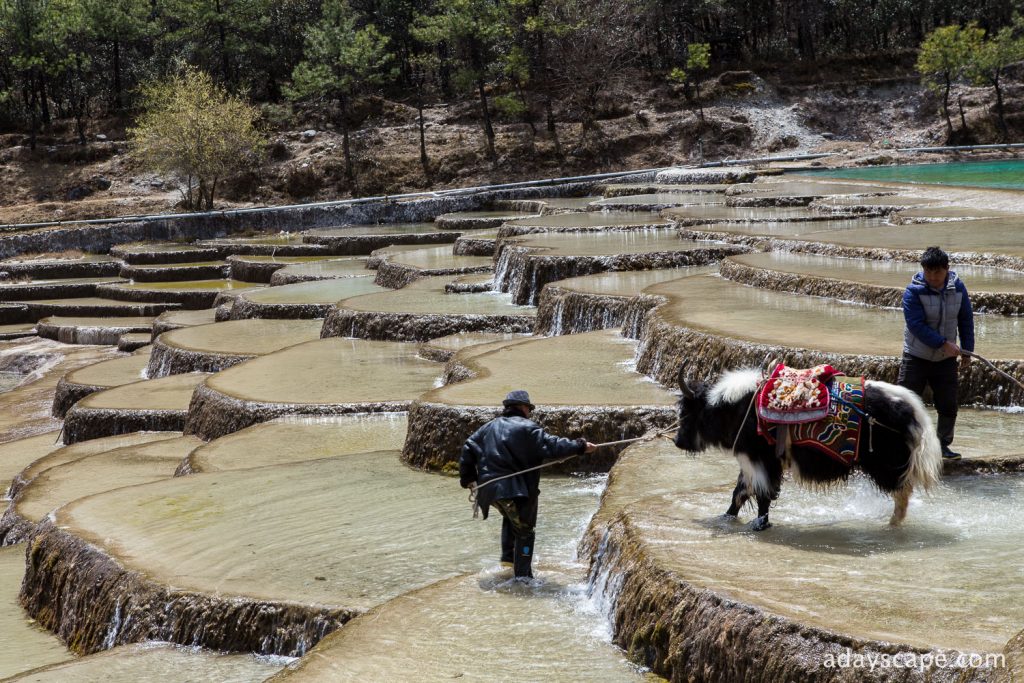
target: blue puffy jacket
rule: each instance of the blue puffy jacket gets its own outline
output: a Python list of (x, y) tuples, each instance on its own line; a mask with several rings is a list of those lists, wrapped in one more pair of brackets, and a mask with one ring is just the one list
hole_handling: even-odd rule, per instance
[(967, 288), (954, 272), (950, 270), (944, 287), (939, 290), (932, 289), (925, 280), (922, 271), (916, 274), (904, 292), (902, 304), (906, 325), (904, 339), (904, 353), (930, 361), (940, 361), (948, 357), (940, 350), (946, 340), (955, 343), (959, 335), (959, 344), (962, 350), (974, 351), (974, 335), (973, 312)]

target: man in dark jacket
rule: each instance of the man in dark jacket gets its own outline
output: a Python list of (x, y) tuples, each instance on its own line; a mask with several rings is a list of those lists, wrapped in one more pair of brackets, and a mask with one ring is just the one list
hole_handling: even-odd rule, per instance
[(917, 273), (905, 291), (902, 303), (906, 323), (903, 354), (898, 383), (921, 395), (927, 384), (931, 386), (934, 402), (938, 415), (937, 435), (942, 446), (943, 458), (959, 459), (960, 455), (951, 450), (957, 413), (958, 363), (966, 366), (970, 358), (961, 351), (974, 352), (974, 329), (972, 305), (965, 285), (949, 267), (949, 256), (938, 247), (929, 247), (921, 257), (922, 272)]
[(486, 520), (490, 505), (495, 506), (503, 516), (501, 537), (502, 563), (513, 566), (515, 578), (533, 578), (531, 569), (538, 505), (540, 474), (538, 470), (515, 475), (487, 484), (493, 480), (540, 465), (543, 461), (594, 452), (596, 446), (583, 438), (572, 440), (547, 434), (538, 423), (528, 419), (535, 408), (526, 391), (518, 390), (509, 393), (503, 402), (505, 412), (480, 428), (465, 442), (459, 462), (461, 487), (476, 489), (477, 502)]

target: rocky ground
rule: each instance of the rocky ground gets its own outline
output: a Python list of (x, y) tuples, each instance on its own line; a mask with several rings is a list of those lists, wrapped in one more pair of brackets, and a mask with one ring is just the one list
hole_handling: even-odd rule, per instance
[[(813, 71), (760, 69), (724, 72), (702, 84), (703, 113), (677, 86), (639, 77), (606, 93), (595, 130), (585, 132), (568, 112), (558, 112), (561, 155), (540, 121), (535, 134), (527, 123), (497, 119), (497, 163), (486, 158), (475, 100), (438, 103), (424, 110), (431, 172), (427, 177), (420, 163), (415, 108), (388, 99), (375, 97), (363, 104), (361, 128), (352, 136), (357, 178), (353, 185), (345, 179), (340, 134), (322, 111), (280, 113), (282, 107), (266, 106), (271, 141), (266, 166), (228, 181), (217, 205), (224, 207), (311, 201), (502, 182), (776, 154), (830, 151), (843, 153), (826, 164), (886, 163), (895, 160), (894, 148), (944, 144), (948, 141), (937, 98), (922, 88), (904, 61), (886, 67), (858, 64)], [(88, 145), (76, 145), (72, 127), (59, 121), (32, 152), (23, 133), (0, 134), (0, 224), (178, 211), (179, 196), (174, 181), (139, 169), (130, 156), (125, 133), (128, 121), (109, 119), (93, 122)], [(952, 110), (959, 129), (957, 98), (961, 96), (970, 133), (955, 132), (953, 143), (998, 141), (990, 88), (964, 88), (954, 92)], [(1006, 93), (1012, 139), (1024, 139), (1024, 85), (1009, 83)]]

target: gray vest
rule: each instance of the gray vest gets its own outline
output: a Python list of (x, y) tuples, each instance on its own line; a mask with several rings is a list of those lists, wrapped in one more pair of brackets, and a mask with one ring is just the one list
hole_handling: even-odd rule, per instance
[[(936, 331), (948, 341), (956, 343), (958, 334), (958, 317), (964, 294), (955, 290), (955, 280), (951, 277), (949, 282), (939, 295), (930, 290), (919, 297), (924, 311), (926, 324)], [(904, 352), (921, 359), (932, 361), (940, 361), (950, 357), (943, 353), (941, 349), (935, 349), (929, 346), (912, 334), (909, 328), (905, 328)]]

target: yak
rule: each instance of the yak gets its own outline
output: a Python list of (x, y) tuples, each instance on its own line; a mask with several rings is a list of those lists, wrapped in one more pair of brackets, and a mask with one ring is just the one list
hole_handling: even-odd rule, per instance
[(759, 369), (744, 369), (725, 372), (712, 386), (687, 381), (682, 370), (678, 373), (682, 397), (679, 403), (679, 428), (673, 443), (686, 452), (697, 453), (711, 447), (733, 450), (741, 469), (726, 516), (736, 517), (743, 506), (752, 498), (757, 502), (757, 516), (750, 528), (759, 531), (769, 528), (769, 506), (779, 495), (784, 471), (789, 470), (797, 482), (814, 487), (826, 487), (846, 481), (854, 468), (862, 470), (880, 490), (892, 496), (895, 505), (889, 524), (896, 527), (904, 520), (911, 495), (915, 489), (927, 491), (938, 483), (942, 469), (941, 447), (923, 403), (915, 393), (903, 387), (879, 381), (866, 380), (864, 387), (864, 412), (873, 419), (862, 427), (859, 436), (859, 460), (850, 467), (811, 448), (786, 443), (784, 450), (772, 445), (758, 433), (756, 416), (750, 406), (763, 378)]

